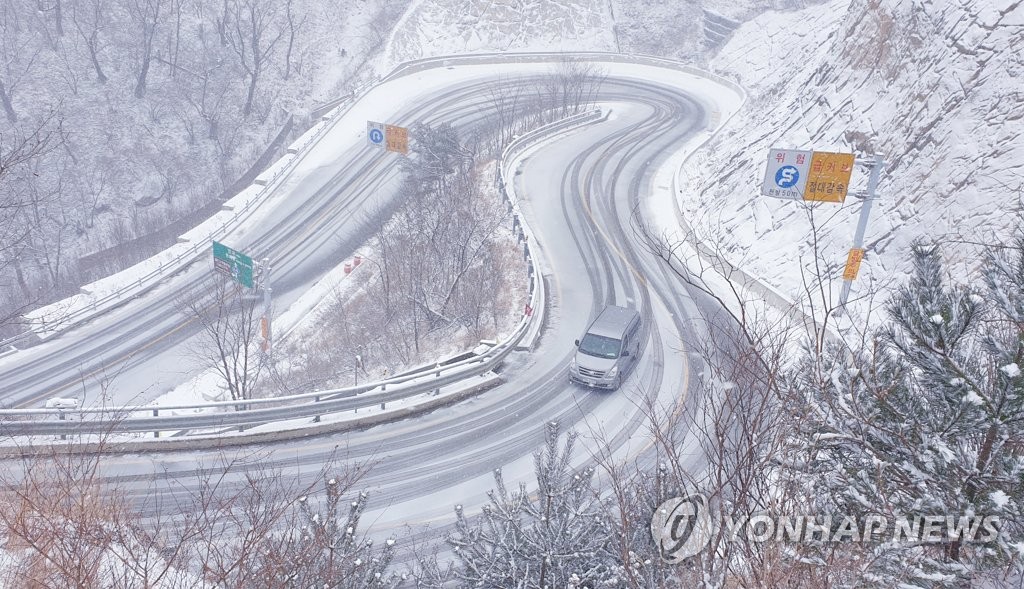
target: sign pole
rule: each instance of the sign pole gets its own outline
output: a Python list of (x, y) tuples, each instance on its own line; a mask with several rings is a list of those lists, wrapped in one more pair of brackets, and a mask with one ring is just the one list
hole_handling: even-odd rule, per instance
[[(865, 196), (861, 208), (853, 246), (854, 250), (862, 250), (872, 204), (876, 197), (877, 186), (884, 163), (882, 155), (875, 154)], [(853, 279), (848, 277), (844, 282), (840, 295), (839, 304), (836, 314), (843, 314), (851, 291)]]
[(270, 286), (270, 259), (265, 257), (262, 261), (261, 279), (263, 290), (264, 314), (262, 319), (262, 323), (264, 342), (264, 350), (269, 358), (272, 351), (272, 330), (271, 321), (272, 315), (271, 311), (272, 297), (272, 290)]

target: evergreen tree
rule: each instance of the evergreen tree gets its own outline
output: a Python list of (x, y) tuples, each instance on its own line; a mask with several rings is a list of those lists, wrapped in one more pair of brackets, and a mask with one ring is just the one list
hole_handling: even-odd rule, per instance
[(385, 589), (397, 587), (402, 580), (388, 570), (395, 551), (395, 539), (389, 539), (378, 549), (371, 540), (361, 538), (357, 532), (360, 519), (368, 499), (367, 493), (359, 493), (357, 497), (346, 503), (342, 491), (334, 478), (326, 483), (326, 496), (322, 509), (316, 510), (306, 496), (299, 499), (299, 508), (303, 525), (286, 543), (287, 564), (286, 568), (287, 586), (299, 588), (336, 589)]
[(489, 503), (478, 518), (469, 518), (461, 506), (456, 506), (456, 531), (447, 538), (456, 558), (454, 573), (460, 587), (498, 589), (547, 589), (616, 587), (620, 585), (614, 572), (616, 560), (610, 548), (612, 541), (612, 524), (607, 507), (598, 497), (592, 484), (594, 471), (590, 467), (574, 473), (569, 465), (576, 434), (569, 432), (563, 447), (559, 449), (559, 428), (556, 422), (547, 426), (544, 449), (533, 456), (538, 490), (531, 494), (523, 484), (511, 492), (505, 485), (500, 469), (495, 471), (496, 488), (488, 493)]
[[(793, 390), (802, 396), (802, 435), (810, 460), (800, 465), (812, 473), (807, 490), (816, 497), (818, 511), (861, 516), (1001, 516), (1003, 527), (996, 542), (980, 543), (949, 536), (937, 542), (878, 542), (850, 550), (864, 550), (860, 583), (867, 585), (927, 582), (929, 586), (958, 586), (1020, 559), (1021, 507), (1024, 496), (1024, 463), (1021, 456), (1024, 426), (1024, 379), (1020, 376), (1024, 341), (1024, 242), (1018, 242), (1013, 256), (992, 255), (984, 271), (984, 288), (947, 284), (938, 248), (918, 243), (913, 248), (914, 275), (887, 303), (889, 324), (877, 332), (870, 349), (852, 350), (836, 346), (817, 358), (810, 354), (792, 378)], [(880, 540), (892, 539), (892, 528)]]

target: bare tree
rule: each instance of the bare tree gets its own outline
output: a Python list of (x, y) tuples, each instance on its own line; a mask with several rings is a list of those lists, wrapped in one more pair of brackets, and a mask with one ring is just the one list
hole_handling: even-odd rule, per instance
[(185, 100), (206, 124), (207, 129), (206, 138), (212, 140), (219, 140), (221, 120), (231, 94), (227, 73), (222, 71), (225, 61), (224, 50), (218, 46), (210, 46), (207, 36), (200, 36), (199, 43), (201, 48), (189, 69), (178, 65), (178, 68), (188, 75), (180, 78), (180, 86)]
[(598, 95), (607, 74), (593, 64), (574, 58), (562, 59), (554, 71), (542, 77), (536, 89), (536, 100), (540, 107), (540, 122), (547, 122), (583, 111)]
[[(131, 493), (107, 479), (103, 471), (104, 455), (112, 449), (112, 429), (93, 435), (74, 435), (60, 442), (33, 441), (26, 445), (7, 443), (0, 471), (0, 527), (6, 542), (5, 551), (9, 555), (2, 572), (17, 581), (16, 586), (39, 587), (110, 587), (118, 589), (138, 586), (141, 579), (159, 581), (178, 563), (174, 557), (177, 549), (173, 544), (146, 543), (146, 538), (155, 536), (141, 525), (140, 512), (131, 500)], [(105, 398), (111, 379), (102, 377), (100, 397)], [(148, 577), (138, 576), (145, 560)], [(105, 417), (118, 419), (117, 413)]]
[(13, 572), (30, 586), (102, 586), (100, 571), (101, 558), (114, 538), (110, 528), (125, 520), (126, 507), (116, 494), (103, 494), (99, 480), (99, 459), (76, 453), (56, 453), (42, 459), (30, 454), (13, 470), (4, 469), (0, 502), (0, 521), (9, 540), (9, 549), (17, 559)]
[(0, 4), (0, 103), (9, 122), (16, 123), (19, 117), (13, 102), (17, 89), (33, 70), (43, 48), (29, 18), (18, 11), (19, 6), (11, 1)]
[(296, 36), (300, 34), (306, 22), (307, 17), (303, 14), (301, 18), (296, 19), (294, 4), (293, 0), (286, 0), (285, 8), (286, 10), (286, 19), (288, 26), (288, 40), (285, 58), (285, 70), (283, 78), (287, 82), (290, 78), (292, 67), (292, 57)]
[[(340, 468), (333, 454), (320, 470), (304, 481), (269, 465), (265, 453), (220, 455), (213, 464), (200, 463), (182, 478), (159, 478), (144, 494), (114, 481), (102, 471), (106, 453), (111, 451), (109, 432), (94, 439), (75, 438), (61, 445), (20, 447), (18, 456), (2, 458), (4, 468), (0, 470), (0, 529), (5, 539), (4, 579), (12, 586), (49, 587), (81, 587), (198, 589), (212, 586), (238, 588), (331, 586), (347, 589), (376, 589), (393, 586), (393, 576), (388, 570), (394, 542), (379, 550), (359, 538), (358, 518), (367, 497), (354, 489), (373, 464), (369, 462), (349, 463)], [(357, 495), (359, 508), (346, 519), (339, 509), (347, 495)], [(315, 513), (316, 489), (322, 486), (329, 491), (324, 503), (334, 509)], [(337, 559), (326, 569), (323, 556)]]
[(561, 61), (556, 71), (555, 76), (560, 87), (562, 116), (581, 112), (599, 94), (601, 86), (607, 77), (606, 73), (592, 63), (580, 59), (568, 58)]
[(171, 29), (166, 39), (167, 47), (167, 53), (166, 62), (169, 67), (169, 75), (173, 78), (177, 76), (179, 70), (178, 66), (179, 56), (181, 52), (183, 20), (183, 14), (185, 6), (185, 0), (169, 0), (170, 5), (169, 7), (170, 17), (174, 20), (171, 24)]
[(461, 323), (472, 325), (479, 316), (477, 298), (466, 292), (480, 286), (466, 282), (467, 277), (484, 277), (476, 271), (494, 246), (496, 230), (506, 221), (507, 213), (499, 203), (485, 201), (479, 197), (479, 176), (474, 164), (474, 151), (461, 144), (454, 129), (446, 125), (433, 129), (420, 124), (412, 129), (417, 139), (415, 160), (407, 166), (407, 178), (402, 188), (409, 196), (406, 202), (382, 228), (375, 243), (381, 270), (378, 280), (383, 293), (381, 302), (392, 310), (389, 320), (397, 322), (414, 355), (419, 355), (421, 338), (428, 332)]
[(37, 10), (40, 14), (52, 13), (56, 37), (60, 38), (64, 35), (63, 22), (63, 0), (36, 0)]
[(32, 304), (39, 296), (30, 288), (22, 267), (24, 255), (36, 228), (31, 221), (31, 215), (33, 199), (30, 195), (40, 180), (32, 171), (39, 169), (40, 164), (64, 142), (60, 119), (53, 113), (34, 125), (16, 126), (9, 132), (0, 134), (0, 271), (12, 266), (22, 297), (20, 304), (0, 309), (0, 326), (8, 323), (10, 319)]
[(502, 149), (512, 140), (523, 120), (525, 113), (525, 100), (526, 86), (507, 80), (500, 79), (487, 87), (486, 94), (492, 110), (496, 136), (495, 155), (500, 154)]
[(147, 78), (153, 57), (153, 51), (163, 8), (166, 0), (127, 0), (126, 4), (127, 12), (140, 32), (138, 42), (139, 69), (134, 92), (136, 98), (143, 98), (146, 93)]
[(285, 32), (285, 27), (278, 22), (278, 3), (268, 0), (231, 0), (229, 4), (230, 8), (230, 25), (226, 27), (226, 37), (249, 81), (245, 102), (242, 111), (244, 116), (248, 116), (252, 110), (258, 84), (270, 63), (274, 50)]
[(245, 288), (220, 276), (212, 276), (193, 291), (179, 299), (178, 306), (187, 317), (199, 325), (200, 331), (191, 347), (192, 353), (201, 360), (211, 362), (216, 372), (220, 377), (232, 400), (243, 400), (251, 397), (261, 377), (267, 368), (267, 359), (263, 351), (258, 308), (262, 305), (248, 296)]

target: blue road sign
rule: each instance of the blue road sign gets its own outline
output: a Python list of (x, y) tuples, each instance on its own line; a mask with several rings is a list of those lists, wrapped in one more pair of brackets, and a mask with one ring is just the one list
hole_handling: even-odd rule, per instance
[(781, 188), (790, 188), (796, 185), (800, 178), (800, 172), (795, 166), (787, 165), (778, 169), (775, 175), (775, 184)]
[(809, 173), (812, 152), (805, 150), (776, 149), (769, 151), (761, 192), (765, 195), (776, 198), (799, 200), (803, 198), (803, 194)]
[(386, 140), (385, 127), (382, 123), (368, 121), (367, 128), (367, 140), (370, 145), (384, 150)]

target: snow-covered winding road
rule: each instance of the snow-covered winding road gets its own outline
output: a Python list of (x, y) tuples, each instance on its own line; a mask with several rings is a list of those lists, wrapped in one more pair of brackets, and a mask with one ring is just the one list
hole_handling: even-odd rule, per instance
[[(705, 329), (697, 309), (715, 312), (712, 304), (691, 293), (671, 271), (645, 253), (630, 225), (634, 211), (647, 212), (646, 201), (669, 189), (656, 183), (656, 171), (678, 159), (673, 156), (720, 115), (708, 89), (698, 77), (653, 67), (610, 65), (598, 101), (612, 113), (607, 121), (579, 129), (526, 153), (513, 180), (544, 259), (551, 305), (539, 347), (533, 354), (515, 353), (503, 370), (509, 381), (469, 401), (416, 418), (355, 432), (259, 448), (259, 465), (299, 478), (313, 476), (331, 456), (377, 462), (361, 486), (371, 493), (372, 512), (364, 518), (377, 532), (394, 530), (404, 524), (429, 524), (434, 534), (452, 519), (452, 506), (461, 502), (471, 511), (485, 501), (494, 468), (503, 467), (508, 483), (532, 479), (531, 453), (541, 444), (544, 422), (555, 420), (582, 433), (585, 441), (603, 438), (619, 458), (635, 457), (648, 447), (639, 398), (655, 394), (663, 405), (692, 402), (700, 368), (688, 352)], [(299, 165), (306, 172), (287, 181), (286, 198), (245, 235), (251, 248), (275, 258), (280, 302), (296, 296), (333, 261), (360, 244), (356, 212), (381, 205), (394, 198), (395, 162), (361, 144), (366, 120), (449, 122), (466, 131), (487, 121), (489, 107), (484, 87), (497, 81), (530, 84), (553, 64), (521, 64), (447, 67), (411, 74), (399, 85), (416, 97), (397, 96), (385, 84), (350, 112), (355, 122), (339, 125), (324, 144), (325, 154)], [(82, 382), (80, 374), (119, 354), (125, 358), (120, 379), (141, 383), (180, 361), (180, 347), (189, 334), (170, 303), (176, 292), (209, 270), (205, 266), (186, 270), (160, 289), (79, 330), (38, 347), (32, 362), (19, 367), (0, 365), (0, 387), (17, 401), (49, 395), (49, 388)], [(567, 363), (573, 351), (572, 342), (596, 313), (607, 303), (628, 304), (642, 310), (647, 340), (639, 362), (618, 393), (587, 390), (567, 383)], [(195, 490), (195, 474), (232, 458), (219, 451), (106, 457), (103, 470), (110, 481), (155, 511), (162, 511)], [(575, 456), (579, 463), (591, 460), (584, 448)], [(682, 90), (690, 82), (695, 94)]]

